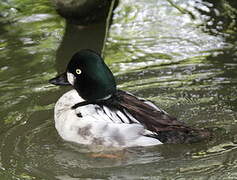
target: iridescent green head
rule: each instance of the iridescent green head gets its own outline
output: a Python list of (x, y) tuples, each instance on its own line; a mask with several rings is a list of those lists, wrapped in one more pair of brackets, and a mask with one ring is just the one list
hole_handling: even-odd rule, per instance
[(74, 54), (68, 65), (65, 73), (55, 78), (50, 80), (50, 83), (57, 85), (66, 85), (70, 83), (77, 91), (82, 98), (86, 100), (96, 100), (105, 98), (115, 93), (116, 91), (116, 83), (113, 74), (104, 62), (100, 55), (91, 50), (82, 50)]

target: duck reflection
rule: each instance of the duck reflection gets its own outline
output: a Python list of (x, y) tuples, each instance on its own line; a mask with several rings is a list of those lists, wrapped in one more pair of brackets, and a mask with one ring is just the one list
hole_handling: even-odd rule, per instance
[(103, 47), (107, 29), (111, 23), (112, 19), (112, 10), (118, 5), (118, 0), (114, 0), (110, 1), (106, 0), (94, 0), (78, 1), (76, 0), (70, 1), (54, 0), (54, 2), (57, 12), (66, 19), (66, 25), (65, 29), (64, 36), (60, 45), (56, 53), (56, 68), (58, 73), (64, 71), (69, 60), (74, 53), (81, 49), (91, 49), (101, 54)]

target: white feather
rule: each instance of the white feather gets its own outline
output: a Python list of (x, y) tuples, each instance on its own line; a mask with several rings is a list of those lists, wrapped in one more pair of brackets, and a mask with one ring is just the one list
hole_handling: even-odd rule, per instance
[[(95, 105), (92, 104), (84, 106), (79, 107), (76, 109), (71, 109), (71, 107), (77, 103), (84, 101), (78, 94), (75, 90), (71, 90), (63, 95), (57, 102), (55, 106), (55, 126), (59, 134), (63, 139), (81, 144), (91, 144), (115, 147), (147, 146), (161, 144), (163, 144), (158, 140), (144, 135), (149, 134), (153, 133), (147, 130), (133, 117), (129, 113), (125, 111), (126, 115), (122, 112), (118, 110), (116, 111), (111, 111), (108, 107)], [(131, 120), (136, 123), (128, 124)]]
[(74, 85), (74, 84), (76, 77), (71, 73), (67, 72), (67, 78), (68, 82), (72, 85)]

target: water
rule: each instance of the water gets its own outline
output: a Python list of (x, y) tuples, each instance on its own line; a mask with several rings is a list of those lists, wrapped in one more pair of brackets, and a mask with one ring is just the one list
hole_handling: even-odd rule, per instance
[(166, 145), (144, 148), (132, 148), (119, 151), (105, 152), (119, 156), (113, 159), (95, 158), (89, 147), (67, 143), (60, 139), (54, 127), (53, 116), (53, 109), (55, 101), (69, 88), (59, 88), (48, 84), (48, 80), (64, 70), (65, 66), (72, 53), (81, 48), (90, 48), (100, 51), (103, 45), (104, 31), (104, 23), (94, 25), (86, 29), (80, 29), (67, 23), (57, 15), (51, 3), (46, 0), (42, 0), (35, 4), (28, 0), (20, 1), (0, 1), (0, 100), (1, 104), (0, 115), (0, 179), (12, 180), (45, 179), (49, 180), (58, 179), (67, 180), (92, 179), (235, 179), (237, 175), (237, 142), (236, 137), (237, 103), (237, 82), (236, 15), (236, 1), (222, 1), (180, 0), (171, 1), (151, 0), (122, 0), (115, 10), (113, 20), (106, 43), (104, 53), (106, 62), (115, 74), (119, 88), (129, 91), (137, 95), (154, 101), (161, 107), (174, 116), (192, 126), (211, 128), (214, 132), (214, 137), (209, 141), (188, 145)]

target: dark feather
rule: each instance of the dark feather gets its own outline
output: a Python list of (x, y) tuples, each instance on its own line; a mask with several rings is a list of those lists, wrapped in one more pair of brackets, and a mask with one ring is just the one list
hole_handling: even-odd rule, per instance
[(182, 122), (178, 121), (176, 118), (169, 115), (163, 111), (149, 104), (144, 100), (142, 100), (132, 95), (120, 90), (118, 90), (113, 96), (106, 100), (86, 101), (75, 104), (72, 108), (75, 109), (78, 107), (90, 104), (96, 104), (102, 106), (100, 107), (106, 106), (112, 111), (117, 109), (124, 113), (125, 117), (126, 115), (131, 123), (137, 123), (127, 116), (124, 110), (125, 110), (129, 113), (147, 129), (153, 132), (155, 134), (149, 135), (160, 140), (161, 142), (166, 143), (187, 143), (196, 142), (210, 137), (211, 133), (204, 129), (191, 128)]
[(158, 139), (164, 143), (182, 143), (195, 142), (206, 138), (210, 136), (210, 133), (206, 130), (198, 129), (189, 127), (182, 122), (179, 121), (175, 118), (162, 111), (157, 110), (156, 108), (148, 104), (143, 100), (139, 99), (136, 97), (123, 91), (119, 90), (116, 94), (113, 95), (110, 99), (99, 102), (95, 104), (101, 104), (105, 105), (109, 108), (115, 108), (123, 111), (124, 108), (128, 112), (137, 120), (146, 127), (150, 131), (154, 132), (154, 137)]

